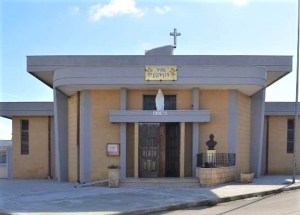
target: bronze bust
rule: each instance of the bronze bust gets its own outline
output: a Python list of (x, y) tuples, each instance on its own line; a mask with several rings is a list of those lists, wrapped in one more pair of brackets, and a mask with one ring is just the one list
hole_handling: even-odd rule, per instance
[(214, 148), (217, 144), (217, 142), (212, 139), (214, 139), (214, 135), (212, 134), (211, 133), (209, 137), (210, 139), (210, 140), (206, 142), (207, 147), (208, 145), (208, 150), (216, 150)]

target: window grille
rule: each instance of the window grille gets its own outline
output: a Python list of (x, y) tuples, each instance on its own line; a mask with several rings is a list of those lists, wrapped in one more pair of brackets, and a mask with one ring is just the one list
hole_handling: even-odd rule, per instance
[(21, 154), (24, 155), (29, 154), (29, 120), (21, 120)]
[(293, 153), (294, 151), (294, 119), (288, 119), (287, 126), (287, 153)]

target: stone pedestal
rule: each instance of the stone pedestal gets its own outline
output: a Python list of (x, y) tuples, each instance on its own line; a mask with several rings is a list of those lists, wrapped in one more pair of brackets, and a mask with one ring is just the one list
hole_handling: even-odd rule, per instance
[(206, 161), (207, 162), (210, 164), (212, 163), (215, 164), (216, 162), (216, 150), (207, 150), (207, 154)]
[(109, 178), (108, 176), (109, 180), (109, 187), (117, 187), (119, 186), (120, 170), (118, 169), (109, 169), (108, 172), (109, 170), (108, 174)]
[(254, 177), (254, 173), (241, 173), (240, 176), (240, 182), (243, 183), (251, 183), (252, 182)]

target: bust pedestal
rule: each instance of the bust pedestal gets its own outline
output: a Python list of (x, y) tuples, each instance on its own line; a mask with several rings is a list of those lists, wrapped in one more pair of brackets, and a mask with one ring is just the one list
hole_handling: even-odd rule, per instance
[(215, 165), (216, 161), (216, 150), (207, 150), (207, 154), (206, 163), (207, 161), (210, 165), (211, 164)]

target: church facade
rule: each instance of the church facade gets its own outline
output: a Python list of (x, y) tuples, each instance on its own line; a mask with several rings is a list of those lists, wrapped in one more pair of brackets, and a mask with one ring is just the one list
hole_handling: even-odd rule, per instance
[[(236, 178), (240, 173), (254, 172), (256, 177), (266, 174), (290, 174), (292, 164), (292, 152), (290, 137), (292, 133), (294, 103), (265, 103), (265, 89), (292, 71), (292, 56), (212, 56), (178, 55), (166, 54), (172, 47), (165, 48), (150, 51), (144, 55), (100, 56), (27, 56), (27, 71), (54, 90), (54, 102), (1, 102), (0, 116), (12, 119), (13, 178), (56, 178), (60, 181), (77, 181), (84, 183), (108, 178), (107, 166), (116, 164), (121, 166), (120, 174), (121, 178), (130, 177), (196, 177), (197, 154), (206, 152), (210, 133), (215, 137), (217, 153), (234, 153), (236, 157)], [(160, 88), (164, 98), (164, 110), (157, 110), (155, 99)]]

